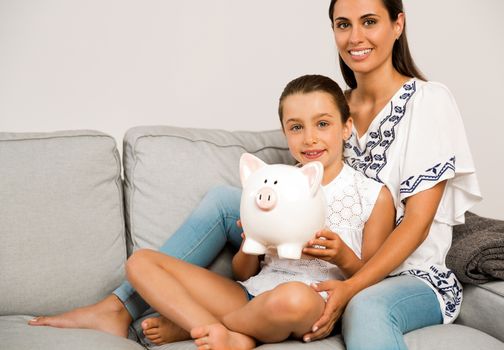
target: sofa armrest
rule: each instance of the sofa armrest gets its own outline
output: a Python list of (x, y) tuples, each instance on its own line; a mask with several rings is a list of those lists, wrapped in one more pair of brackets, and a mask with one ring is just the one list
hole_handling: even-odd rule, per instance
[(475, 328), (491, 335), (499, 340), (504, 341), (504, 322), (503, 318), (504, 312), (504, 281), (494, 281), (479, 285), (468, 284), (464, 285), (464, 297), (461, 312), (456, 323)]

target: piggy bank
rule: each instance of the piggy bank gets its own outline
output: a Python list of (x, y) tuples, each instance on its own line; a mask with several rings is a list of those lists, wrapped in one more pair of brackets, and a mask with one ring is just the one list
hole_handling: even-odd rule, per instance
[(264, 254), (268, 247), (275, 247), (280, 258), (299, 259), (306, 242), (313, 238), (315, 233), (324, 228), (326, 216), (326, 202), (321, 186), (323, 174), (323, 165), (319, 162), (311, 162), (301, 167), (278, 164), (269, 165), (253, 155), (246, 153), (241, 156), (240, 163), (240, 176), (243, 189), (240, 207), (241, 222), (245, 233), (245, 239), (242, 249), (245, 253), (256, 255)]

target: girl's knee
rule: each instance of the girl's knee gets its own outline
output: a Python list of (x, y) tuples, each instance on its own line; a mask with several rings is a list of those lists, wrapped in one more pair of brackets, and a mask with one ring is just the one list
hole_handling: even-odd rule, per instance
[(125, 266), (127, 279), (130, 280), (136, 276), (142, 273), (148, 264), (152, 262), (155, 251), (148, 249), (139, 249), (132, 254), (128, 259)]
[(299, 282), (288, 282), (280, 285), (269, 293), (267, 302), (268, 304), (267, 310), (270, 310), (271, 315), (275, 317), (277, 316), (286, 317), (293, 319), (303, 320), (307, 317), (315, 317), (323, 312), (324, 302), (322, 298), (312, 289), (306, 284)]

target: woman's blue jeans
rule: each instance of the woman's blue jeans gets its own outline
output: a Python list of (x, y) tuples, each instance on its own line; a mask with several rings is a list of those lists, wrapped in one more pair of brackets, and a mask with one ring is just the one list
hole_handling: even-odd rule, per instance
[[(345, 310), (342, 321), (342, 333), (348, 350), (374, 349), (381, 350), (407, 349), (402, 334), (422, 327), (442, 323), (442, 316), (437, 298), (432, 289), (419, 279), (407, 275), (388, 278), (362, 291), (352, 298)], [(241, 229), (235, 224), (239, 217), (241, 190), (230, 186), (221, 186), (210, 190), (184, 223), (164, 244), (159, 250), (166, 254), (206, 268), (228, 242), (238, 249), (241, 243)], [(129, 283), (125, 282), (114, 292), (124, 304), (134, 320), (138, 319), (149, 307), (135, 291)]]
[[(219, 186), (209, 191), (188, 218), (177, 231), (172, 234), (158, 250), (167, 255), (178, 258), (199, 266), (206, 267), (215, 259), (228, 241), (238, 250), (242, 240), (241, 236), (242, 230), (236, 223), (239, 218), (239, 214), (241, 194), (241, 189), (229, 186)], [(123, 303), (133, 319), (137, 319), (150, 307), (133, 288), (129, 282), (125, 282), (113, 292)]]
[(347, 350), (407, 350), (403, 335), (413, 330), (443, 322), (440, 306), (435, 292), (424, 282), (414, 276), (397, 276), (388, 278), (370, 287), (363, 290), (352, 298), (345, 310), (342, 321), (342, 333)]

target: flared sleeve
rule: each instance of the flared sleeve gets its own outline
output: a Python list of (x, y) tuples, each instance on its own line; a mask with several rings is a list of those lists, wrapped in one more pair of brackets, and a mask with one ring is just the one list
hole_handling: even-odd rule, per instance
[(424, 84), (418, 90), (413, 101), (407, 105), (410, 117), (406, 140), (401, 154), (400, 173), (400, 188), (399, 199), (403, 201), (414, 194), (428, 189), (447, 179), (445, 191), (436, 215), (435, 220), (451, 225), (464, 223), (464, 213), (476, 203), (481, 200), (481, 195), (475, 172), (475, 170), (462, 119), (454, 98), (449, 90), (442, 84), (430, 82)]

